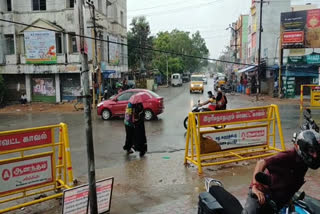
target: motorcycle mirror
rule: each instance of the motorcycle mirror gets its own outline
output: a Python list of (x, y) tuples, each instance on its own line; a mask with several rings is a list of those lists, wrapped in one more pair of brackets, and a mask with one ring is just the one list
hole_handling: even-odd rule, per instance
[(262, 184), (265, 185), (270, 186), (271, 184), (271, 177), (265, 173), (263, 172), (258, 172), (255, 176), (256, 181), (257, 181)]
[(309, 119), (311, 118), (311, 110), (307, 108), (307, 109), (304, 110), (303, 114), (304, 118)]
[(200, 100), (198, 100), (198, 104), (200, 104)]

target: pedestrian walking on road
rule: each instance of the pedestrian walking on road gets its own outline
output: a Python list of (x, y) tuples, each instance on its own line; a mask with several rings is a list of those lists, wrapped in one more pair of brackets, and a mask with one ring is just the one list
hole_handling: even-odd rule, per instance
[(136, 105), (134, 117), (134, 149), (140, 153), (140, 157), (143, 157), (147, 151), (147, 140), (145, 130), (144, 120), (145, 116), (144, 108), (142, 103), (137, 103)]
[(125, 144), (123, 147), (123, 149), (127, 151), (127, 154), (131, 154), (134, 153), (133, 148), (132, 150), (134, 139), (134, 120), (135, 106), (136, 105), (129, 102), (126, 109), (125, 114), (124, 122), (125, 126), (126, 136)]

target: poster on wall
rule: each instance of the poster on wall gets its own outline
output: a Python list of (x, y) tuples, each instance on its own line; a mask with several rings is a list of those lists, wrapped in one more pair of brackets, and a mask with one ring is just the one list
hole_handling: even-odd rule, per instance
[(54, 78), (34, 78), (32, 79), (33, 85), (33, 95), (51, 96), (55, 96)]
[(319, 38), (320, 30), (320, 9), (312, 9), (314, 10), (297, 11), (291, 12), (281, 13), (281, 28), (280, 28), (282, 36), (282, 46), (285, 48), (320, 48), (320, 36)]
[[(112, 43), (109, 42), (109, 64), (113, 66), (118, 66), (120, 63), (120, 49), (118, 44), (116, 44), (118, 41), (117, 37), (109, 35), (109, 41), (111, 41)], [(113, 43), (114, 42), (116, 43)]]
[(53, 64), (57, 63), (56, 49), (55, 32), (51, 31), (37, 31), (31, 32), (26, 31), (24, 34), (25, 47), (26, 55), (26, 63), (29, 64)]

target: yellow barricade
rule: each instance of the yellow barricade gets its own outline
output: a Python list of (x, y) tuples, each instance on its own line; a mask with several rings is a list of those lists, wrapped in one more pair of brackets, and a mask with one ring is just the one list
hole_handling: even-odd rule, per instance
[[(71, 188), (74, 182), (73, 177), (68, 131), (67, 124), (61, 123), (58, 125), (47, 126), (9, 131), (0, 132), (0, 213), (6, 212), (45, 201), (63, 196), (62, 190)], [(48, 196), (38, 197), (34, 200), (26, 197), (41, 195), (48, 192)]]
[[(185, 166), (189, 162), (196, 165), (199, 173), (202, 173), (202, 167), (223, 164), (245, 160), (265, 157), (270, 156), (285, 150), (285, 146), (283, 136), (278, 106), (276, 105), (268, 106), (220, 111), (195, 113), (189, 112), (188, 126), (186, 140), (185, 156), (184, 160)], [(276, 142), (276, 130), (280, 141), (279, 145)]]
[[(308, 84), (306, 85), (301, 85), (300, 100), (300, 112), (301, 114), (304, 108), (316, 109), (320, 109), (320, 85), (316, 85)], [(309, 105), (305, 105), (304, 102), (304, 90), (305, 88), (309, 88), (310, 90), (310, 101)]]

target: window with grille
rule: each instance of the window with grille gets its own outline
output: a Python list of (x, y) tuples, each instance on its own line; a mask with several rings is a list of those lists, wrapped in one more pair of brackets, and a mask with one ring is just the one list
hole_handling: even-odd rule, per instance
[(14, 36), (13, 34), (9, 34), (4, 36), (5, 38), (5, 55), (11, 55), (15, 53), (14, 46)]
[(33, 9), (34, 11), (39, 10), (46, 10), (46, 0), (33, 0)]
[(75, 33), (70, 33), (69, 36), (69, 49), (70, 53), (76, 53), (78, 52), (77, 45), (76, 37)]
[(124, 25), (124, 14), (122, 10), (120, 13), (120, 23), (123, 27)]
[(68, 2), (68, 8), (74, 8), (74, 4), (75, 0), (67, 0)]
[(8, 12), (12, 11), (12, 1), (11, 0), (7, 0), (7, 10)]
[(56, 53), (62, 53), (62, 37), (60, 33), (57, 33), (56, 36)]

